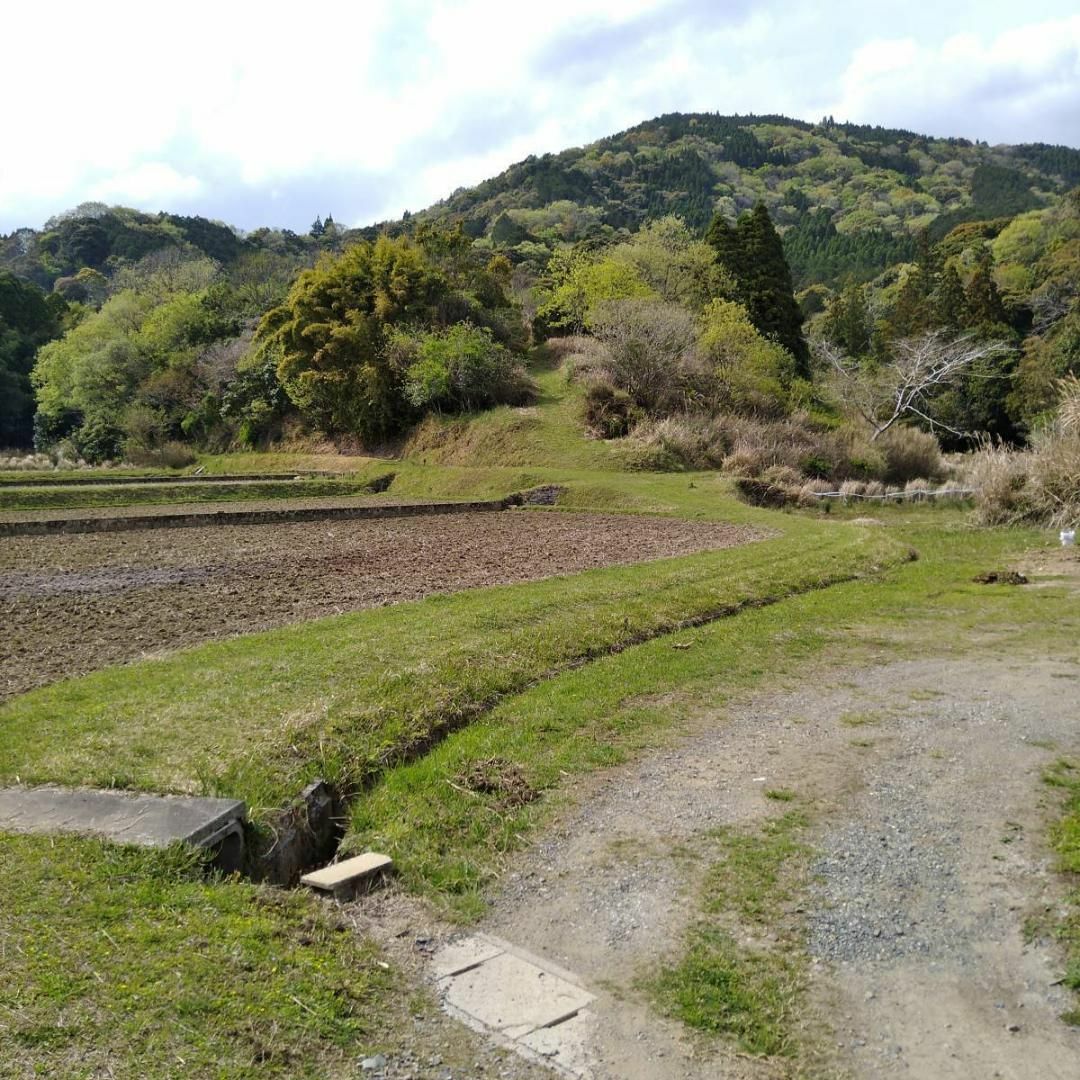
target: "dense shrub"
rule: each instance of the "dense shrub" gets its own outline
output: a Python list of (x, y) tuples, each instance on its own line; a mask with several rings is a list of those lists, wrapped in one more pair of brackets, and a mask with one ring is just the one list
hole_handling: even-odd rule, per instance
[(394, 362), (404, 370), (404, 393), (410, 404), (421, 411), (458, 412), (470, 411), (498, 404), (523, 404), (531, 398), (531, 385), (522, 366), (508, 350), (493, 340), (490, 330), (461, 323), (442, 331), (397, 333), (390, 340), (388, 351)]
[(1030, 523), (1054, 526), (1075, 526), (1080, 520), (1080, 435), (1058, 430), (1042, 432), (1034, 438), (1031, 449), (1022, 451), (1005, 446), (987, 446), (978, 452), (969, 474), (976, 491), (976, 509), (978, 520), (987, 525)]
[(586, 392), (585, 405), (585, 418), (588, 429), (603, 440), (625, 437), (643, 416), (642, 411), (629, 394), (606, 381), (598, 381), (590, 384)]
[(594, 334), (607, 347), (608, 357), (606, 375), (612, 384), (629, 395), (638, 406), (650, 413), (660, 415), (686, 408), (701, 395), (702, 374), (695, 355), (697, 328), (693, 316), (682, 306), (666, 301), (650, 299), (625, 299), (605, 302), (598, 306), (593, 322)]
[(1029, 450), (1019, 451), (1003, 446), (986, 446), (978, 452), (969, 473), (970, 482), (976, 489), (977, 516), (985, 524), (1010, 524), (1024, 522), (1057, 526), (1075, 526), (1080, 520), (1080, 381), (1073, 378), (1059, 381), (1060, 400), (1055, 421), (1034, 436)]
[(933, 434), (916, 428), (895, 426), (883, 434), (877, 441), (877, 445), (883, 451), (885, 460), (885, 473), (883, 478), (887, 483), (903, 484), (916, 478), (939, 480), (943, 478), (946, 472), (939, 443)]

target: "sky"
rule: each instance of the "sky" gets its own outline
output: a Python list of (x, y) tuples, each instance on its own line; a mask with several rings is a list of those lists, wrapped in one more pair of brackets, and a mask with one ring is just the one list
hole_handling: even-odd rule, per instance
[(494, 0), (329, 0), (308, 6), (271, 0), (156, 0), (54, 1), (48, 4), (10, 4), (3, 16), (5, 44), (0, 80), (0, 232), (41, 223), (84, 200), (207, 216), (247, 229), (268, 225), (306, 231), (317, 214), (351, 226), (397, 217), (487, 178), (527, 156), (581, 145), (666, 112), (779, 113), (813, 121), (824, 117), (1004, 143), (1043, 141), (1080, 147), (1080, 20), (1076, 0), (953, 2), (946, 0), (834, 0), (546, 0), (541, 4)]

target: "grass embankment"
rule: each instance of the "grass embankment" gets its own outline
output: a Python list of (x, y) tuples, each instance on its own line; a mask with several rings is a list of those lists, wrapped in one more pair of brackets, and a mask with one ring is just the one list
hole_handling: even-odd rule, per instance
[(579, 470), (617, 471), (634, 466), (633, 453), (618, 442), (582, 438), (583, 386), (569, 381), (565, 369), (548, 364), (544, 350), (540, 350), (530, 372), (538, 391), (535, 403), (523, 408), (503, 407), (461, 417), (430, 417), (416, 430), (404, 448), (404, 456), (421, 464), (451, 466), (522, 466), (542, 464), (548, 468)]
[[(988, 588), (971, 582), (977, 571), (1004, 565), (1040, 540), (1031, 532), (974, 530), (963, 525), (959, 514), (925, 509), (915, 513), (894, 511), (896, 541), (915, 545), (920, 560), (895, 564), (883, 574), (792, 597), (779, 605), (753, 610), (678, 635), (657, 639), (548, 680), (504, 701), (416, 761), (391, 769), (354, 807), (346, 848), (390, 850), (403, 880), (466, 918), (483, 909), (483, 887), (498, 874), (505, 856), (550, 809), (550, 799), (514, 806), (497, 790), (476, 792), (460, 781), (476, 763), (497, 759), (519, 766), (528, 785), (537, 792), (554, 791), (573, 781), (566, 778), (620, 762), (644, 746), (655, 745), (689, 713), (718, 707), (756, 684), (802, 678), (812, 663), (842, 657), (848, 663), (918, 654), (929, 648), (942, 655), (965, 647), (972, 634), (1002, 633), (1003, 650), (1026, 641), (1066, 644), (1080, 633), (1080, 615), (1057, 589)], [(801, 535), (807, 559), (816, 543)], [(893, 529), (867, 529), (876, 536), (895, 533)], [(998, 648), (986, 639), (983, 649)]]
[(140, 485), (64, 487), (60, 484), (35, 488), (0, 488), (0, 511), (58, 510), (145, 505), (208, 503), (225, 503), (254, 500), (299, 499), (362, 496), (372, 494), (367, 481), (317, 480), (290, 480), (286, 481), (257, 481), (220, 484), (183, 484), (151, 483)]
[(1077, 994), (1077, 1004), (1062, 1017), (1067, 1022), (1080, 1027), (1080, 763), (1067, 759), (1060, 759), (1045, 773), (1044, 780), (1063, 794), (1059, 813), (1050, 830), (1050, 842), (1057, 858), (1057, 868), (1065, 877), (1070, 887), (1065, 903), (1065, 912), (1052, 927), (1053, 936), (1060, 942), (1064, 950), (1066, 970), (1063, 979), (1064, 984)]
[(13, 699), (0, 708), (0, 781), (106, 785), (161, 791), (205, 790), (244, 797), (255, 810), (279, 806), (317, 776), (347, 791), (357, 790), (394, 763), (421, 752), (442, 735), (482, 715), (501, 700), (570, 666), (665, 633), (694, 620), (705, 620), (862, 574), (906, 557), (906, 549), (878, 529), (808, 526), (804, 533), (716, 552), (516, 586), (492, 588), (343, 616), (203, 646), (53, 685)]
[(353, 1076), (358, 1051), (382, 1036), (395, 1023), (393, 981), (371, 945), (335, 918), (331, 910), (306, 894), (262, 889), (240, 881), (207, 880), (196, 853), (179, 849), (152, 851), (118, 847), (83, 838), (0, 835), (0, 948), (4, 975), (0, 985), (0, 1076), (225, 1077), (233, 1078)]

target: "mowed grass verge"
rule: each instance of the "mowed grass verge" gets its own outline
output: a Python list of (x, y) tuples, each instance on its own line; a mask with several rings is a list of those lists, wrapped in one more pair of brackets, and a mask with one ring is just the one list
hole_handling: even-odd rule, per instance
[(1076, 1003), (1062, 1018), (1071, 1025), (1080, 1026), (1080, 762), (1066, 758), (1060, 758), (1044, 774), (1045, 782), (1060, 792), (1062, 797), (1058, 814), (1050, 829), (1050, 843), (1056, 857), (1058, 870), (1065, 878), (1069, 887), (1063, 910), (1049, 919), (1052, 936), (1060, 942), (1065, 954), (1065, 972), (1062, 982), (1076, 994)]
[(371, 491), (365, 482), (335, 480), (298, 480), (294, 481), (259, 481), (217, 484), (183, 484), (155, 483), (144, 485), (92, 486), (0, 488), (0, 511), (56, 510), (122, 506), (203, 503), (224, 503), (252, 500), (291, 499), (329, 497), (370, 496)]
[(348, 794), (362, 788), (393, 763), (417, 755), (449, 731), (463, 726), (509, 696), (566, 668), (671, 630), (880, 569), (907, 557), (907, 549), (880, 530), (809, 524), (795, 534), (731, 549), (507, 587), (485, 589), (336, 617), (190, 649), (53, 685), (13, 699), (0, 708), (0, 781), (112, 786), (155, 791), (225, 793), (246, 799), (255, 814), (278, 807), (317, 776)]
[(237, 880), (207, 880), (197, 853), (177, 847), (162, 852), (120, 847), (85, 838), (0, 835), (0, 948), (4, 976), (0, 983), (0, 1077), (49, 1076), (80, 1077), (322, 1077), (355, 1075), (357, 1052), (381, 1038), (396, 1021), (387, 1007), (406, 1008), (393, 992), (395, 982), (373, 946), (308, 894), (257, 887)]

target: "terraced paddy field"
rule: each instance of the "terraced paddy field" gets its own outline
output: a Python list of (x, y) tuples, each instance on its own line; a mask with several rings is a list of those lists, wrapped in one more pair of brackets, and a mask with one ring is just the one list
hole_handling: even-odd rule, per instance
[[(730, 547), (766, 535), (745, 526), (652, 517), (588, 513), (515, 512), (467, 513), (405, 519), (321, 522), (267, 526), (208, 526), (179, 530), (6, 539), (0, 542), (0, 617), (9, 629), (0, 646), (0, 696), (9, 696), (63, 678), (182, 646), (330, 615), (488, 585), (522, 582), (611, 565), (624, 565)], [(174, 506), (141, 508), (143, 514), (179, 510)], [(107, 513), (85, 509), (70, 514)]]

